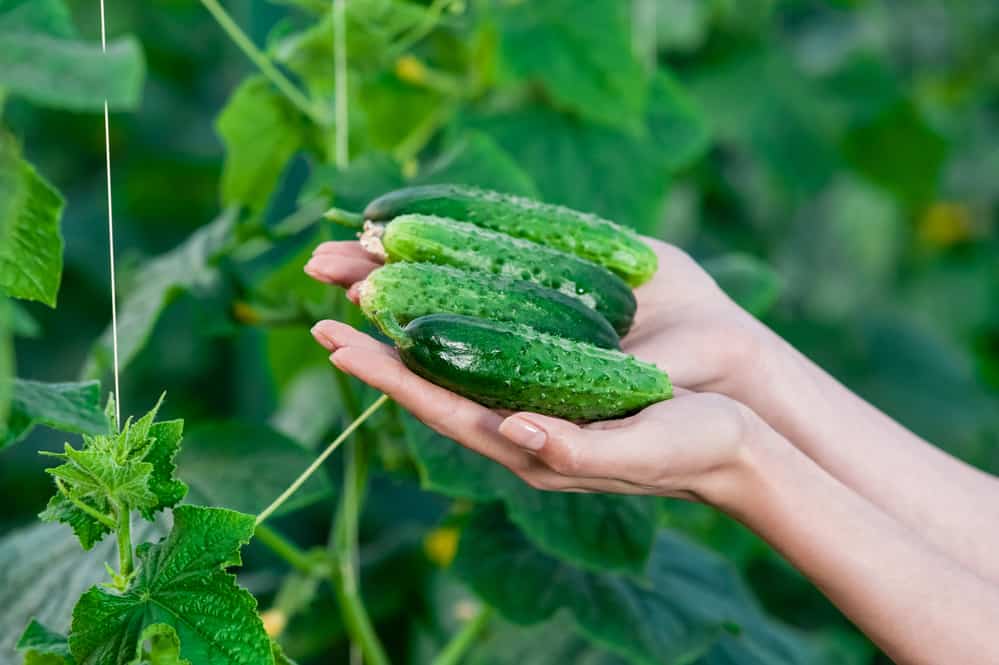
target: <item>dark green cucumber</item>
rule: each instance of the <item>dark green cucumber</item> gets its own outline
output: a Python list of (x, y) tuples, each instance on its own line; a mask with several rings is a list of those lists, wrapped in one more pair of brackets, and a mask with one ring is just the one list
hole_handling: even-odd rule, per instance
[(403, 215), (384, 225), (367, 223), (361, 239), (362, 245), (371, 252), (390, 261), (423, 262), (500, 275), (508, 278), (533, 282), (575, 298), (597, 311), (607, 319), (618, 334), (623, 336), (630, 328), (636, 308), (634, 294), (625, 282), (601, 266), (561, 251), (454, 220), (424, 215)]
[(385, 315), (404, 325), (421, 316), (438, 313), (460, 314), (499, 321), (520, 323), (536, 330), (569, 339), (591, 343), (604, 348), (619, 348), (619, 338), (606, 319), (574, 298), (530, 282), (509, 279), (499, 276), (465, 271), (451, 267), (422, 263), (391, 263), (371, 272), (360, 288), (360, 305), (365, 314), (377, 324)]
[(672, 396), (672, 387), (667, 374), (653, 366), (620, 352), (539, 332), (520, 324), (502, 323), (460, 315), (435, 314), (416, 318), (404, 328), (395, 326), (393, 336), (403, 361), (412, 371), (437, 384), (491, 408), (530, 411), (577, 421), (605, 420), (626, 416)]
[(387, 221), (404, 214), (425, 214), (452, 218), (571, 253), (603, 266), (620, 276), (631, 286), (638, 286), (652, 277), (657, 268), (657, 256), (647, 244), (632, 230), (592, 214), (583, 213), (566, 207), (542, 203), (529, 199), (461, 185), (431, 185), (405, 188), (385, 194), (371, 202), (364, 211), (364, 218), (373, 221)]

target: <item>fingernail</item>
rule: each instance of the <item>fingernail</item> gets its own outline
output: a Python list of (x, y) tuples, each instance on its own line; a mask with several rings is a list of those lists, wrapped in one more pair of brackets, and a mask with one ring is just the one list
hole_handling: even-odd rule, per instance
[(501, 434), (516, 444), (526, 449), (534, 451), (540, 450), (545, 444), (548, 435), (535, 424), (520, 416), (512, 416), (501, 423), (499, 430)]
[(311, 328), (310, 332), (316, 341), (326, 348), (331, 350), (335, 345), (334, 340), (326, 334), (322, 327), (322, 323), (318, 323)]
[(305, 263), (304, 272), (315, 279), (324, 279), (324, 275), (320, 268), (321, 260), (314, 258)]

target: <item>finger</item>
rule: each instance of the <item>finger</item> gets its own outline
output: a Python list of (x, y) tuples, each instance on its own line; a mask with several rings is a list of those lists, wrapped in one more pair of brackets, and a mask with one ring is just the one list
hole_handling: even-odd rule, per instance
[(357, 258), (372, 258), (370, 254), (364, 249), (359, 242), (355, 241), (327, 241), (319, 244), (313, 252), (313, 256), (328, 255), (333, 255)]
[(386, 345), (347, 324), (333, 320), (325, 320), (317, 323), (311, 330), (313, 337), (328, 351), (333, 352), (340, 348), (349, 346), (366, 349), (374, 352), (378, 352), (392, 358), (396, 357), (395, 351)]
[(348, 345), (339, 347), (330, 358), (337, 367), (390, 396), (413, 415), (441, 434), (457, 441), (463, 445), (506, 466), (515, 472), (521, 472), (537, 464), (530, 454), (512, 444), (497, 432), (502, 417), (487, 408), (431, 383), (408, 370), (399, 359), (366, 347)]
[(371, 272), (381, 265), (369, 258), (360, 257), (325, 254), (312, 257), (305, 265), (304, 272), (318, 281), (347, 287), (366, 278)]

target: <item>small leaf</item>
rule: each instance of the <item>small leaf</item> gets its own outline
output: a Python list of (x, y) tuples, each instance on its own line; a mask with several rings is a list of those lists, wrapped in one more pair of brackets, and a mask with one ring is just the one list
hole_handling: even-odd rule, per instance
[(122, 510), (139, 510), (146, 520), (153, 520), (156, 512), (176, 505), (186, 493), (186, 485), (174, 477), (175, 468), (173, 460), (178, 451), (183, 428), (183, 420), (154, 423), (159, 404), (136, 422), (126, 422), (122, 430), (110, 435), (84, 436), (84, 446), (79, 451), (66, 444), (63, 453), (57, 456), (65, 460), (64, 464), (45, 470), (59, 482), (57, 491), (40, 517), (44, 520), (64, 522), (71, 526), (85, 549), (89, 549), (111, 530), (113, 519)]
[(31, 165), (22, 159), (20, 148), (12, 136), (0, 129), (0, 290), (13, 297), (39, 301), (55, 308), (62, 270), (63, 242), (59, 227), (64, 201), (59, 193), (40, 176)]
[(50, 630), (37, 621), (32, 619), (17, 642), (16, 649), (24, 654), (24, 665), (73, 665), (74, 662), (70, 653), (67, 638)]
[[(182, 475), (191, 486), (192, 500), (254, 514), (266, 507), (310, 464), (315, 456), (298, 444), (263, 424), (251, 424), (234, 421), (204, 424), (193, 427), (186, 437), (184, 449), (178, 461)], [(281, 508), (281, 512), (290, 512), (328, 496), (332, 489), (326, 474), (316, 474)]]
[[(118, 309), (119, 351), (120, 368), (124, 369), (145, 345), (163, 310), (182, 293), (198, 289), (206, 290), (216, 284), (219, 276), (217, 266), (221, 252), (228, 242), (235, 223), (236, 211), (230, 208), (211, 223), (200, 228), (174, 249), (148, 262), (134, 277), (135, 287), (120, 300)], [(92, 350), (84, 370), (84, 376), (97, 377), (111, 368), (111, 331), (109, 326)]]
[(482, 501), (503, 500), (512, 521), (538, 546), (549, 553), (587, 567), (641, 571), (644, 567), (655, 531), (656, 500), (650, 497), (544, 492), (533, 489), (502, 466), (434, 432), (407, 414), (403, 419), (408, 444), (418, 467), (423, 488), (452, 496)]
[(245, 80), (234, 93), (218, 119), (217, 128), (225, 146), (226, 154), (222, 177), (222, 197), (224, 205), (243, 204), (258, 212), (265, 207), (287, 163), (303, 143), (305, 127), (301, 114), (268, 80), (260, 75)]
[(778, 302), (783, 285), (780, 275), (769, 265), (752, 255), (741, 253), (730, 253), (703, 261), (703, 267), (715, 280), (722, 289), (740, 306), (755, 316), (763, 316)]
[(92, 434), (101, 434), (109, 432), (109, 423), (100, 405), (100, 384), (96, 381), (73, 383), (46, 383), (14, 378), (12, 382), (3, 381), (9, 388), (11, 396), (10, 411), (6, 427), (0, 426), (0, 450), (25, 438), (36, 425), (43, 425), (65, 432)]
[(146, 628), (155, 624), (166, 624), (174, 629), (180, 642), (180, 656), (199, 665), (229, 665), (236, 663), (268, 665), (274, 662), (271, 643), (256, 612), (256, 601), (250, 593), (236, 584), (236, 579), (224, 569), (241, 563), (240, 547), (250, 541), (254, 528), (253, 516), (222, 509), (190, 506), (180, 506), (174, 510), (174, 526), (169, 536), (158, 544), (143, 544), (137, 550), (137, 572), (127, 590), (119, 595), (96, 585), (82, 596), (74, 609), (70, 641), (71, 652), (78, 662), (96, 665), (114, 665), (131, 659)]
[(180, 657), (180, 640), (175, 629), (167, 624), (151, 624), (144, 629), (138, 639), (136, 658), (128, 665), (192, 665), (191, 661)]

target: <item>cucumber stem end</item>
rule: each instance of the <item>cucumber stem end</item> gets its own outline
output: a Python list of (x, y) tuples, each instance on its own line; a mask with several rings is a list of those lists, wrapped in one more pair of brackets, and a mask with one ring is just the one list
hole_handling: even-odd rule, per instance
[(364, 217), (361, 213), (356, 213), (336, 208), (331, 208), (322, 215), (325, 219), (346, 227), (360, 229), (364, 224)]

